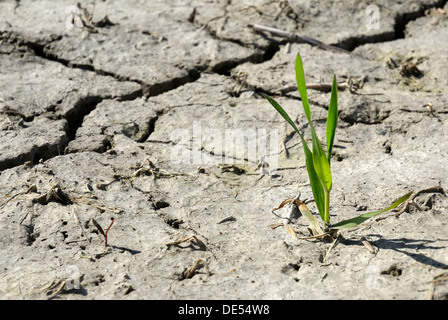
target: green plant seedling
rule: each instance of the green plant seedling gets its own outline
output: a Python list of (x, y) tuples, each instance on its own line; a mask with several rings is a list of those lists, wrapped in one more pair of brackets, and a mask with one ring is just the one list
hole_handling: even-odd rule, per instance
[[(398, 206), (407, 200), (411, 196), (412, 192), (410, 192), (400, 198), (389, 207), (385, 209), (367, 213), (354, 218), (342, 221), (335, 224), (330, 224), (330, 193), (332, 189), (331, 158), (338, 117), (338, 97), (336, 76), (333, 77), (332, 87), (326, 126), (326, 140), (327, 152), (325, 152), (312, 124), (311, 111), (307, 95), (307, 91), (301, 56), (298, 53), (295, 64), (296, 78), (298, 89), (306, 116), (310, 127), (312, 140), (311, 149), (309, 148), (300, 131), (282, 107), (271, 97), (265, 94), (264, 96), (271, 104), (293, 128), (300, 137), (305, 155), (307, 171), (315, 202), (321, 218), (325, 226), (325, 231), (336, 230), (354, 227), (362, 223), (372, 217), (390, 210)], [(316, 221), (306, 205), (299, 201), (298, 207), (302, 214), (311, 226), (316, 229)], [(283, 206), (285, 202), (291, 199), (284, 201), (278, 209)]]

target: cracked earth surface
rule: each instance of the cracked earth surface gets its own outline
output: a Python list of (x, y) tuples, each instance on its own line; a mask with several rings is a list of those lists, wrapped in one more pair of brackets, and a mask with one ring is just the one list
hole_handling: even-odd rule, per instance
[[(448, 75), (448, 6), (446, 1), (425, 0), (400, 2), (378, 1), (380, 28), (366, 28), (366, 8), (370, 3), (363, 1), (335, 1), (320, 3), (296, 0), (201, 0), (80, 2), (81, 9), (70, 1), (5, 1), (0, 2), (0, 256), (0, 299), (448, 299), (448, 200), (446, 195), (448, 162)], [(301, 194), (302, 199), (312, 198), (300, 141), (260, 93), (272, 94), (305, 133), (306, 120), (295, 85), (294, 61), (298, 51), (302, 56), (307, 83), (330, 83), (334, 73), (341, 84), (357, 82), (357, 87), (339, 91), (339, 116), (333, 156), (332, 222), (386, 207), (407, 191), (422, 191), (414, 199), (417, 204), (402, 213), (388, 212), (358, 227), (341, 233), (336, 243), (295, 239), (284, 226), (270, 227), (283, 221), (270, 212), (285, 199)], [(308, 36), (348, 51), (334, 52), (304, 43), (291, 43), (285, 38), (249, 28), (252, 23)], [(308, 93), (317, 133), (323, 137), (330, 92), (310, 89)], [(269, 158), (279, 160), (261, 175), (259, 149), (225, 138), (228, 131), (269, 147)], [(293, 217), (290, 226), (307, 236), (306, 224), (302, 217)], [(105, 231), (113, 219), (106, 246), (93, 218)], [(230, 148), (222, 148), (223, 138)]]

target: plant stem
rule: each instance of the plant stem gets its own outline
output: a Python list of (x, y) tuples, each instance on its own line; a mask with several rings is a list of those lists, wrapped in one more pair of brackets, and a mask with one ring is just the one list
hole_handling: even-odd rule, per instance
[(325, 226), (328, 226), (330, 223), (329, 207), (330, 201), (330, 195), (329, 191), (327, 191), (324, 187), (324, 205), (325, 203), (324, 210), (324, 220)]

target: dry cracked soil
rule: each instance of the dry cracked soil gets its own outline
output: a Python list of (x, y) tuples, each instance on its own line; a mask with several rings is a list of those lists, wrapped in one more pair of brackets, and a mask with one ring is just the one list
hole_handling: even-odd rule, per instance
[[(400, 1), (378, 0), (373, 8), (368, 1), (241, 0), (89, 1), (52, 1), (2, 0), (0, 10), (0, 299), (197, 299), (263, 299), (282, 300), (305, 299), (448, 299), (448, 290), (448, 179), (448, 1), (426, 0)], [(331, 220), (335, 222), (386, 207), (407, 192), (414, 191), (412, 203), (370, 219), (358, 227), (341, 231), (336, 239), (298, 239), (289, 231), (292, 227), (300, 237), (309, 235), (304, 219), (296, 214), (287, 222), (270, 212), (287, 198), (313, 199), (299, 138), (261, 94), (270, 94), (286, 109), (309, 142), (309, 130), (296, 87), (294, 63), (298, 51), (302, 55), (312, 113), (318, 135), (323, 138), (330, 94), (326, 87), (335, 74), (339, 85), (339, 112), (332, 166)], [(343, 50), (334, 50), (260, 29), (259, 25), (306, 36)], [(280, 217), (287, 214), (288, 208), (276, 211)]]

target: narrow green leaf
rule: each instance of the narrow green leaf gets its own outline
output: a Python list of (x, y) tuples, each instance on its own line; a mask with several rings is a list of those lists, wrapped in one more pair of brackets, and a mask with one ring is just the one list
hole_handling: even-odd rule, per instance
[(330, 192), (325, 190), (324, 191), (324, 203), (325, 205), (324, 210), (325, 208), (323, 220), (325, 224), (325, 226), (328, 226), (330, 223), (330, 215), (329, 211), (330, 199)]
[(334, 140), (335, 133), (337, 125), (338, 113), (338, 100), (337, 87), (336, 76), (334, 76), (333, 81), (330, 101), (327, 119), (326, 137), (327, 145), (327, 154), (328, 162), (330, 165), (330, 162)]
[(326, 155), (318, 138), (313, 128), (311, 128), (312, 134), (313, 158), (313, 164), (316, 171), (317, 175), (323, 186), (329, 193), (332, 187), (332, 180), (330, 168)]
[(312, 128), (311, 116), (311, 112), (308, 99), (304, 72), (301, 58), (299, 53), (298, 52), (296, 59), (296, 78), (299, 94), (300, 94), (304, 110), (309, 123)]
[(306, 143), (302, 138), (302, 142), (306, 158), (306, 163), (309, 179), (313, 194), (314, 199), (322, 220), (324, 220), (325, 204), (325, 193), (323, 185), (320, 180), (318, 176), (314, 167), (313, 159), (313, 155)]
[[(325, 206), (324, 195), (324, 188), (331, 187), (331, 173), (328, 177), (329, 170), (327, 170), (325, 165), (321, 159), (323, 153), (325, 158), (325, 154), (315, 132), (311, 119), (311, 111), (307, 95), (306, 83), (305, 78), (302, 61), (300, 54), (298, 52), (296, 59), (296, 78), (298, 90), (301, 98), (303, 107), (312, 132), (313, 148), (313, 154), (308, 148), (308, 155), (306, 149), (305, 151), (307, 158), (307, 167), (314, 198), (322, 219), (324, 219), (324, 210)], [(315, 153), (317, 149), (317, 155)]]
[(315, 132), (311, 119), (311, 112), (307, 96), (307, 92), (304, 72), (303, 70), (303, 66), (300, 54), (298, 52), (296, 59), (296, 77), (299, 93), (301, 97), (304, 110), (307, 118), (310, 125), (312, 136), (313, 160), (313, 165), (315, 169), (317, 175), (324, 188), (328, 191), (331, 189), (332, 182), (331, 179), (331, 174), (328, 161), (326, 158), (326, 156), (321, 144)]
[(271, 97), (263, 93), (262, 94), (271, 104), (282, 116), (294, 129), (299, 135), (302, 139), (303, 140), (302, 136), (300, 132), (293, 121), (291, 119), (284, 109)]
[(313, 159), (313, 155), (308, 146), (302, 135), (294, 123), (284, 109), (271, 97), (265, 94), (263, 95), (271, 104), (282, 116), (294, 129), (298, 134), (302, 142), (303, 147), (306, 159), (306, 165), (311, 186), (315, 202), (320, 214), (323, 220), (324, 214), (324, 191), (323, 186), (318, 177), (314, 168)]
[(359, 216), (351, 219), (345, 220), (330, 226), (329, 228), (332, 229), (343, 229), (348, 228), (355, 227), (372, 217), (390, 210), (396, 207), (405, 201), (411, 196), (412, 192), (412, 191), (405, 195), (400, 198), (389, 207), (385, 209), (368, 213)]

